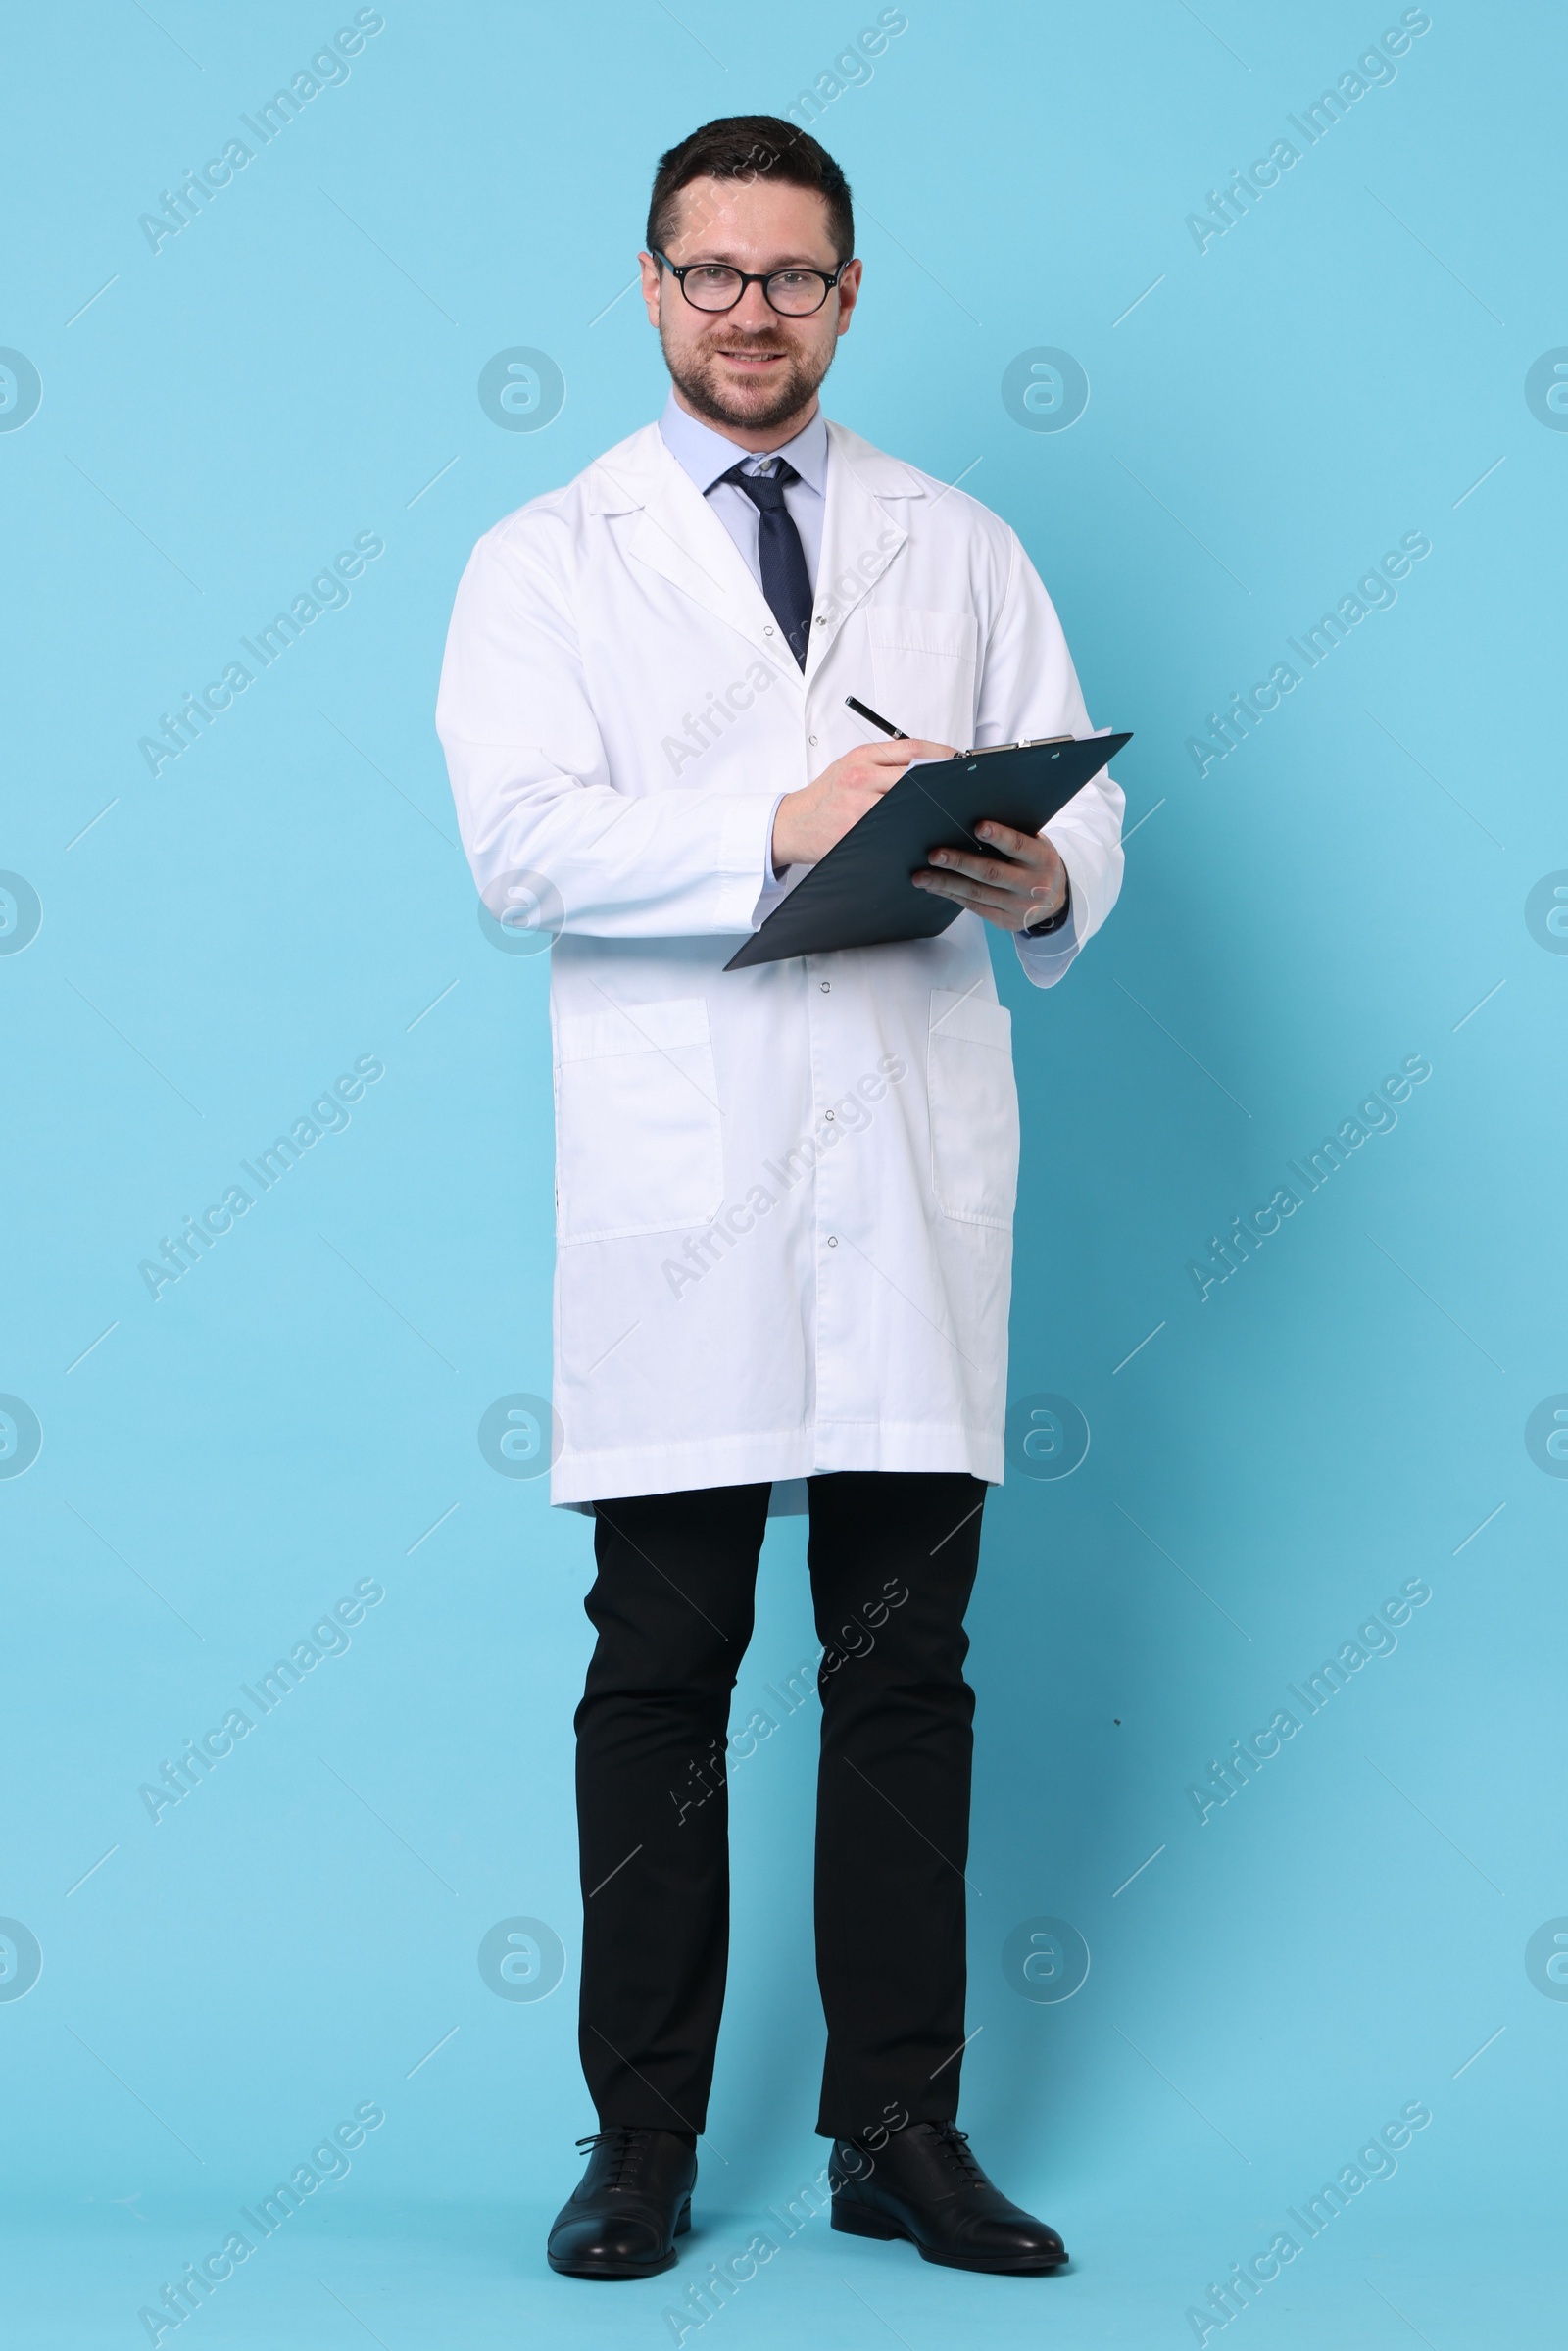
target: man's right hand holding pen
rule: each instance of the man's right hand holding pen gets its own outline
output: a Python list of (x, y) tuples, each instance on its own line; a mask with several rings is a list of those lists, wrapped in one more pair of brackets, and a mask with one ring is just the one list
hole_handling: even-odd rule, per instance
[(903, 775), (912, 759), (938, 759), (956, 757), (955, 747), (915, 737), (862, 745), (833, 761), (812, 783), (782, 798), (775, 812), (771, 854), (775, 870), (781, 872), (790, 865), (816, 863)]

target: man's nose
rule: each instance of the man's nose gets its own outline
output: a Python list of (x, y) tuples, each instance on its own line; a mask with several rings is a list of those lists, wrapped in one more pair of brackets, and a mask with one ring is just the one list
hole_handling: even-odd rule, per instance
[(770, 327), (777, 323), (777, 316), (766, 301), (761, 283), (753, 283), (746, 287), (741, 300), (730, 314), (733, 322), (752, 330)]

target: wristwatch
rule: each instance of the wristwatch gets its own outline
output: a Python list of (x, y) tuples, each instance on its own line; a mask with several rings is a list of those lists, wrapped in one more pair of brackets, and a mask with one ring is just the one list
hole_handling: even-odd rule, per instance
[(1068, 920), (1071, 910), (1071, 896), (1070, 877), (1068, 877), (1067, 888), (1061, 906), (1054, 913), (1040, 921), (1028, 920), (1023, 927), (1021, 935), (1033, 938), (1048, 936), (1062, 928)]

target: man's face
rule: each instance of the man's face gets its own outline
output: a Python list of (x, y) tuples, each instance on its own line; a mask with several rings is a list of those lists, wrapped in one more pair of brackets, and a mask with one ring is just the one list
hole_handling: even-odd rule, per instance
[[(782, 316), (770, 309), (760, 284), (749, 285), (734, 310), (707, 314), (686, 301), (678, 283), (645, 254), (641, 257), (643, 289), (650, 321), (658, 327), (671, 377), (693, 413), (735, 432), (763, 436), (809, 409), (851, 317), (859, 285), (860, 264), (853, 261), (821, 310), (806, 318)], [(826, 202), (819, 192), (760, 177), (746, 181), (701, 177), (679, 192), (677, 228), (663, 250), (673, 264), (723, 262), (751, 274), (798, 265), (831, 272), (838, 265), (828, 231)]]

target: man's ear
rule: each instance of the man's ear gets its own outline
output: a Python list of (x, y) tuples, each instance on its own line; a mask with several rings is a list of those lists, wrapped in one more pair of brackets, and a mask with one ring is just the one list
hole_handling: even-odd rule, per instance
[(650, 323), (657, 328), (660, 323), (660, 307), (662, 272), (660, 266), (648, 252), (639, 252), (641, 290)]
[(840, 298), (838, 327), (839, 337), (847, 332), (859, 292), (862, 274), (862, 264), (858, 258), (847, 264), (839, 286)]

